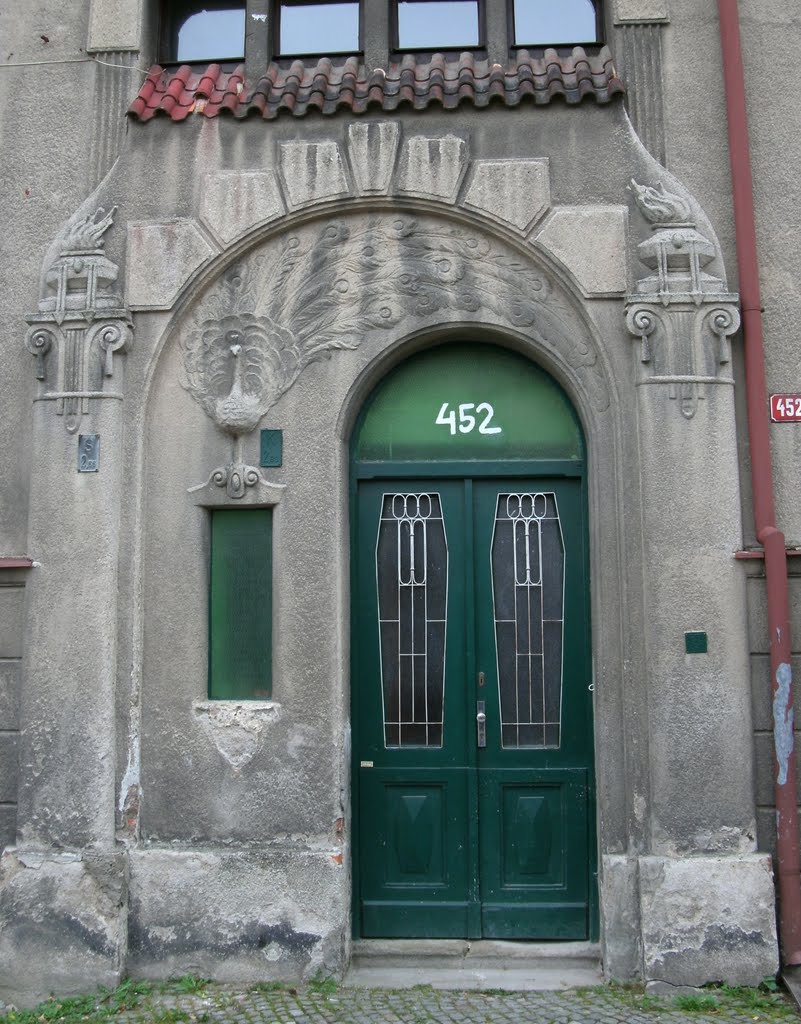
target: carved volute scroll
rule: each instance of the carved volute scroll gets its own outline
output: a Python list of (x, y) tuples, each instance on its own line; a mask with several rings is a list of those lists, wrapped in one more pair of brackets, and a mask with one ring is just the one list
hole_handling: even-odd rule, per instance
[(114, 376), (114, 354), (127, 351), (132, 339), (131, 317), (113, 288), (118, 276), (118, 266), (104, 254), (104, 236), (113, 223), (115, 208), (107, 214), (102, 209), (69, 226), (59, 240), (59, 256), (46, 270), (44, 290), (37, 313), (28, 318), (30, 327), (26, 337), (26, 347), (36, 360), (36, 379), (44, 383), (40, 398), (54, 401), (57, 415), (63, 416), (66, 428), (71, 434), (78, 430), (83, 416), (89, 413), (91, 400), (120, 396), (106, 389), (105, 381)]
[(558, 297), (548, 276), (469, 230), (404, 217), (382, 218), (353, 227), (345, 219), (286, 237), (273, 256), (256, 255), (228, 269), (181, 331), (180, 343), (183, 359), (183, 387), (232, 441), (230, 463), (213, 470), (209, 479), (235, 500), (264, 482), (258, 469), (243, 463), (241, 442), (310, 364), (340, 350), (357, 348), (368, 334), (393, 328), (406, 318), (421, 320), (453, 313), (475, 316), (478, 312), (536, 333), (585, 375), (596, 406), (605, 408), (609, 401), (594, 352), (580, 339), (586, 336), (574, 311)]
[(669, 191), (659, 182), (655, 187), (643, 186), (632, 180), (630, 188), (641, 213), (651, 225), (652, 235), (638, 245), (639, 260), (652, 271), (637, 282), (635, 293), (628, 296), (626, 308), (627, 329), (640, 343), (641, 384), (664, 384), (685, 418), (692, 418), (708, 384), (732, 384), (729, 341), (739, 328), (738, 296), (727, 291), (725, 280), (712, 275), (706, 269), (719, 255), (717, 245), (697, 230), (690, 201)]

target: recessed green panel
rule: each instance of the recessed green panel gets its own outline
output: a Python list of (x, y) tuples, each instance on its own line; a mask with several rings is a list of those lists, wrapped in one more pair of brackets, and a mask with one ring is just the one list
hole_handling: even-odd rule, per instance
[(282, 467), (282, 461), (283, 431), (279, 429), (262, 429), (260, 433), (260, 466), (269, 468)]
[(212, 511), (211, 528), (209, 694), (212, 699), (269, 699), (271, 694), (272, 573), (271, 569), (272, 509), (221, 509)]
[(482, 459), (583, 459), (583, 444), (580, 426), (567, 396), (547, 373), (522, 356), (499, 347), (475, 344), (446, 344), (408, 359), (386, 379), (374, 398), (363, 421), (355, 454), (357, 460)]
[(708, 639), (706, 631), (689, 631), (685, 633), (685, 650), (687, 654), (706, 654), (708, 651)]

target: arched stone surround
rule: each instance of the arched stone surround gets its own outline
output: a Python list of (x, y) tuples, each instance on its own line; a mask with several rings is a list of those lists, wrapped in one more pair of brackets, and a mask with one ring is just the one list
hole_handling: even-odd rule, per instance
[[(295, 821), (293, 855), (308, 862), (310, 875), (339, 894), (335, 904), (342, 919), (348, 902), (348, 846), (348, 665), (349, 609), (347, 451), (350, 432), (363, 400), (391, 366), (422, 345), (466, 337), (507, 345), (533, 358), (557, 377), (576, 403), (588, 435), (592, 501), (610, 510), (620, 508), (618, 456), (622, 431), (614, 380), (582, 303), (543, 260), (524, 260), (504, 239), (454, 215), (405, 217), (376, 205), (375, 209), (342, 210), (278, 230), (201, 287), (162, 337), (144, 413), (143, 549), (142, 765), (141, 853), (132, 853), (133, 892), (149, 890), (152, 870), (164, 877), (172, 863), (179, 877), (196, 855), (184, 846), (234, 844), (250, 851), (264, 867), (280, 852), (254, 825), (266, 820), (281, 834)], [(274, 701), (281, 707), (269, 724), (248, 726), (260, 738), (246, 767), (238, 768), (214, 745), (196, 707), (205, 698), (205, 563), (202, 515), (188, 491), (229, 458), (230, 443), (178, 381), (185, 373), (183, 355), (211, 313), (235, 316), (237, 302), (226, 282), (234, 268), (240, 281), (254, 275), (263, 298), (244, 302), (252, 312), (279, 319), (268, 268), (282, 266), (280, 252), (304, 250), (312, 261), (325, 234), (344, 239), (334, 245), (329, 260), (338, 272), (342, 246), (383, 243), (393, 272), (396, 258), (440, 306), (422, 316), (413, 308), (385, 328), (380, 321), (364, 327), (358, 346), (311, 363), (268, 411), (262, 425), (284, 428), (284, 467), (260, 472), (282, 488), (274, 519), (276, 632)], [(625, 767), (610, 753), (625, 746), (621, 709), (620, 606), (609, 594), (620, 594), (619, 514), (591, 515), (595, 610), (596, 680), (602, 849), (625, 850)], [(324, 531), (330, 562), (323, 580), (309, 568), (303, 548), (317, 516), (331, 523)], [(285, 905), (293, 907), (291, 931), (312, 934), (325, 926), (298, 921), (298, 894), (287, 884)], [(304, 639), (327, 608), (330, 617), (310, 657), (304, 655)], [(421, 269), (443, 260), (461, 264), (439, 281)], [(376, 288), (381, 304), (399, 299), (391, 277)], [(477, 301), (452, 302), (453, 274)], [(301, 292), (327, 271), (319, 257), (312, 278), (300, 267)], [(314, 752), (314, 761), (299, 773), (296, 754), (306, 742)], [(256, 463), (256, 433), (244, 438), (245, 463)], [(155, 916), (151, 892), (143, 902), (143, 932)], [(182, 608), (178, 645), (174, 610), (167, 626), (159, 609)], [(263, 485), (256, 486), (237, 502), (264, 501)], [(226, 799), (210, 802), (207, 794), (221, 786)], [(172, 801), (175, 789), (186, 795), (179, 810)], [(341, 834), (333, 827), (339, 816), (345, 818)], [(345, 307), (337, 321), (353, 322)], [(504, 276), (487, 267), (494, 258)], [(406, 249), (421, 246), (417, 261)], [(246, 799), (237, 810), (236, 791)], [(298, 579), (315, 581), (309, 590)], [(158, 952), (151, 944), (142, 956)]]

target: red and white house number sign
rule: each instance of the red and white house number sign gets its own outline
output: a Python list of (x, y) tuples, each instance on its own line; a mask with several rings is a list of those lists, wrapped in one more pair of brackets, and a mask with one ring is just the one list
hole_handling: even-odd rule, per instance
[(779, 394), (772, 394), (770, 397), (770, 414), (772, 422), (801, 422), (801, 395)]

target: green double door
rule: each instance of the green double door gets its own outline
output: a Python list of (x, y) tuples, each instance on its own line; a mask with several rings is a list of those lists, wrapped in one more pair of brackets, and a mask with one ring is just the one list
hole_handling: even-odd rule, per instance
[(565, 940), (591, 937), (593, 916), (592, 739), (584, 505), (581, 476), (481, 477), (360, 479), (356, 491), (354, 639), (355, 910), (357, 934), (366, 937), (480, 937)]

